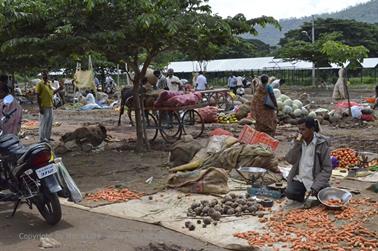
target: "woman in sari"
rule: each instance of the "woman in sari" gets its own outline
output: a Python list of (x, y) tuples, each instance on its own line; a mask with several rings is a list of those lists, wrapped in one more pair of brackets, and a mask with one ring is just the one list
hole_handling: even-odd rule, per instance
[[(269, 78), (267, 75), (263, 75), (258, 79), (253, 80), (257, 82), (254, 96), (253, 97), (251, 107), (251, 111), (252, 115), (256, 121), (255, 128), (257, 130), (268, 134), (273, 137), (274, 137), (276, 129), (277, 123), (277, 115), (276, 117), (277, 104), (272, 87), (268, 84)], [(267, 105), (266, 102), (267, 97), (271, 99), (272, 106)]]

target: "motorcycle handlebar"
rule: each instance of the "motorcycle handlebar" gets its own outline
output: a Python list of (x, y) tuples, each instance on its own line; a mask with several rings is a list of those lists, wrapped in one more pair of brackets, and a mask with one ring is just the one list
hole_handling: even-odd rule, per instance
[(2, 122), (6, 122), (6, 120), (8, 120), (11, 116), (12, 115), (17, 111), (17, 108), (14, 109), (14, 110), (8, 113), (7, 114), (3, 112), (3, 117), (1, 119)]

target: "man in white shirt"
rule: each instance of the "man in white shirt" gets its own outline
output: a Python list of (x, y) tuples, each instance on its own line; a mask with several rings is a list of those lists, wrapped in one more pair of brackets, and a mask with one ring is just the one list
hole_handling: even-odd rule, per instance
[(278, 79), (274, 80), (271, 84), (272, 88), (275, 89), (280, 89), (280, 88), (285, 82), (285, 80), (283, 79)]
[(199, 74), (196, 79), (196, 90), (199, 91), (203, 91), (207, 89), (207, 80), (205, 76), (204, 76), (202, 71), (200, 71)]
[(295, 144), (285, 157), (288, 162), (293, 165), (287, 178), (288, 185), (286, 191), (287, 198), (301, 202), (303, 202), (309, 195), (316, 196), (321, 189), (329, 186), (329, 181), (332, 171), (332, 166), (330, 158), (330, 150), (327, 141), (324, 136), (318, 134), (319, 130), (318, 120), (308, 117), (299, 121), (298, 124), (300, 136), (295, 140)]
[(167, 72), (167, 85), (169, 90), (172, 91), (179, 91), (181, 88), (182, 83), (178, 77), (173, 75), (174, 73), (174, 71), (171, 67)]

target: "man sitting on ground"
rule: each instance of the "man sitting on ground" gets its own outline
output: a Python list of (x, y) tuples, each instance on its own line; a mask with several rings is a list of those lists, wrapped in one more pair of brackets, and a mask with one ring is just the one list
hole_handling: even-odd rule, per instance
[(330, 158), (330, 150), (327, 141), (324, 136), (318, 134), (319, 130), (319, 125), (318, 121), (310, 117), (306, 117), (298, 122), (299, 131), (299, 135), (295, 141), (295, 145), (293, 147), (288, 153), (285, 158), (293, 166), (287, 178), (287, 184), (288, 182), (286, 193), (287, 198), (300, 202), (304, 202), (305, 198), (311, 195), (316, 196), (321, 189), (329, 186), (329, 182), (332, 171), (332, 166)]

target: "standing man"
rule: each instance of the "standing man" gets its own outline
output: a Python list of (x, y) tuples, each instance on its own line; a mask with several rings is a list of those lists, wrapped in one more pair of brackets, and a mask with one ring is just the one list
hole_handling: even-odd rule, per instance
[(36, 87), (37, 99), (39, 108), (40, 116), (39, 139), (42, 142), (50, 142), (51, 138), (51, 134), (53, 118), (53, 95), (62, 90), (63, 90), (63, 86), (60, 84), (59, 88), (55, 90), (52, 88), (51, 83), (48, 79), (48, 75), (46, 71), (42, 73), (43, 80), (38, 83)]
[(8, 78), (5, 74), (0, 77), (0, 117), (8, 115), (14, 111), (14, 112), (5, 123), (0, 126), (4, 134), (13, 134), (17, 135), (20, 130), (21, 126), (22, 113), (22, 109), (15, 98), (10, 93), (9, 87), (7, 85)]
[(181, 88), (182, 83), (178, 77), (173, 75), (174, 73), (174, 71), (171, 67), (167, 72), (167, 85), (170, 91), (179, 91)]
[(286, 195), (289, 199), (301, 202), (304, 202), (306, 196), (316, 196), (321, 189), (329, 186), (329, 182), (332, 171), (332, 166), (330, 158), (330, 150), (327, 141), (324, 136), (318, 134), (319, 130), (319, 125), (318, 121), (310, 117), (306, 117), (298, 121), (299, 135), (295, 141), (295, 145), (293, 147), (288, 153), (285, 158), (289, 163), (293, 165), (287, 178), (288, 185), (286, 191)]
[(96, 87), (96, 90), (99, 90), (100, 86), (100, 82), (98, 78), (97, 77), (96, 75), (94, 78), (94, 83)]
[(237, 86), (237, 80), (233, 72), (229, 77), (228, 80), (228, 86), (231, 91), (233, 91), (234, 94), (236, 94)]
[(199, 74), (196, 79), (196, 90), (199, 91), (203, 91), (207, 89), (208, 88), (207, 84), (208, 85), (206, 77), (204, 76), (202, 71), (200, 71)]
[(162, 75), (160, 70), (156, 70), (152, 73), (158, 78), (158, 80), (156, 84), (157, 89), (164, 90), (169, 90), (167, 82), (167, 79), (163, 74)]

